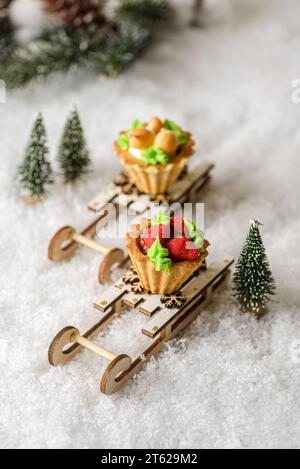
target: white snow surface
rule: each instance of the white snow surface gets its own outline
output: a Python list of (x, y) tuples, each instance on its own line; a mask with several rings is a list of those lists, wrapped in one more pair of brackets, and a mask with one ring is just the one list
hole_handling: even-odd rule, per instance
[[(188, 25), (187, 2), (176, 2), (181, 14), (175, 26), (159, 32), (152, 46), (134, 66), (116, 79), (107, 80), (81, 73), (76, 76), (57, 75), (48, 81), (8, 94), (6, 104), (0, 104), (1, 212), (0, 377), (0, 446), (6, 448), (251, 448), (300, 447), (300, 333), (299, 252), (300, 106), (291, 101), (292, 81), (300, 76), (299, 58), (300, 38), (300, 3), (296, 0), (236, 0), (230, 7), (230, 13), (205, 29), (191, 29)], [(54, 232), (63, 225), (82, 227), (93, 217), (86, 208), (87, 201), (120, 170), (119, 163), (112, 150), (112, 142), (118, 131), (138, 117), (146, 120), (153, 115), (168, 116), (192, 131), (199, 146), (193, 163), (204, 157), (216, 163), (212, 185), (205, 195), (206, 236), (211, 242), (211, 258), (227, 253), (238, 257), (251, 217), (263, 221), (261, 231), (277, 285), (277, 296), (271, 304), (269, 314), (259, 321), (248, 315), (242, 315), (232, 298), (230, 288), (220, 294), (181, 336), (171, 342), (116, 394), (110, 397), (99, 394), (99, 379), (106, 360), (85, 350), (65, 367), (53, 368), (47, 362), (47, 349), (54, 335), (66, 325), (73, 325), (84, 331), (100, 318), (90, 305), (104, 291), (95, 278), (100, 257), (86, 249), (79, 250), (71, 260), (58, 265), (47, 260), (47, 245)], [(45, 116), (53, 165), (57, 145), (68, 110), (73, 103), (78, 106), (93, 159), (93, 171), (74, 187), (65, 187), (58, 177), (45, 202), (30, 209), (19, 201), (14, 182), (17, 164), (21, 161), (35, 114), (41, 110)], [(147, 340), (140, 332), (146, 318), (133, 310), (118, 318), (97, 341), (117, 353), (134, 354)]]

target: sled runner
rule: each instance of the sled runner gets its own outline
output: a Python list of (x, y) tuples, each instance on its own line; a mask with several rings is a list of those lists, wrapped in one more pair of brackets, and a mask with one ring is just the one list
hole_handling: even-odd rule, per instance
[[(145, 292), (134, 269), (130, 270), (113, 286), (105, 291), (99, 300), (92, 305), (101, 313), (101, 320), (82, 335), (76, 327), (68, 326), (61, 330), (53, 340), (49, 348), (48, 358), (51, 365), (56, 366), (67, 363), (84, 347), (110, 361), (100, 380), (100, 392), (109, 395), (115, 392), (130, 378), (134, 376), (151, 356), (159, 352), (165, 342), (173, 338), (192, 321), (196, 318), (217, 291), (226, 286), (230, 276), (230, 267), (234, 260), (230, 257), (224, 257), (196, 273), (184, 284), (179, 292), (162, 296), (151, 294)], [(91, 339), (106, 328), (110, 322), (128, 308), (135, 309), (148, 316), (149, 320), (141, 332), (149, 338), (149, 345), (134, 358), (124, 354), (116, 354), (109, 350), (94, 343)]]

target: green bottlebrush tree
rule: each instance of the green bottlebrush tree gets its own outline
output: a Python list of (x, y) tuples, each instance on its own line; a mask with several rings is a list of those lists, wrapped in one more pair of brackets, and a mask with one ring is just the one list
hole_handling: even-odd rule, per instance
[(82, 174), (86, 172), (87, 168), (90, 163), (89, 151), (88, 151), (83, 131), (77, 109), (74, 107), (71, 111), (65, 125), (57, 156), (58, 161), (66, 182), (74, 182), (79, 179)]
[(30, 196), (39, 199), (45, 194), (45, 185), (53, 183), (53, 175), (50, 163), (47, 159), (48, 151), (46, 132), (42, 115), (43, 114), (39, 113), (32, 130), (30, 138), (25, 153), (25, 157), (23, 162), (18, 169), (18, 176), (19, 182), (22, 188), (29, 192)]
[(233, 293), (241, 305), (242, 311), (252, 312), (259, 316), (265, 312), (268, 303), (270, 299), (271, 295), (275, 294), (275, 284), (266, 254), (262, 239), (259, 230), (259, 222), (251, 220), (248, 234), (239, 257), (233, 277)]

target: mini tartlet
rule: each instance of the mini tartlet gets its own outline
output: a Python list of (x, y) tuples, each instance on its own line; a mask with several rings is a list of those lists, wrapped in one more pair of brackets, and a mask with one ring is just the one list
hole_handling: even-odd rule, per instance
[(180, 289), (193, 273), (202, 267), (208, 254), (207, 248), (210, 243), (204, 239), (203, 232), (197, 230), (194, 223), (182, 217), (172, 217), (161, 211), (154, 220), (144, 219), (138, 224), (132, 226), (126, 237), (126, 246), (133, 265), (144, 288), (151, 293), (163, 295), (168, 293), (172, 293)]
[(189, 158), (194, 152), (194, 147), (195, 143), (190, 132), (184, 131), (172, 121), (167, 119), (163, 121), (156, 117), (152, 117), (148, 122), (144, 124), (138, 120), (134, 121), (127, 131), (121, 132), (119, 138), (114, 144), (116, 153), (125, 167), (131, 179), (136, 185), (141, 192), (148, 193), (152, 195), (162, 194), (166, 193), (170, 186), (177, 180), (187, 163)]

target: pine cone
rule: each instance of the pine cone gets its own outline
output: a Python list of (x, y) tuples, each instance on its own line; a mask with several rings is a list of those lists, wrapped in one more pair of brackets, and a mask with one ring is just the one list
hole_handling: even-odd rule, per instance
[(105, 0), (43, 0), (43, 7), (44, 11), (54, 14), (60, 19), (65, 27), (72, 29), (82, 29), (88, 31), (89, 33), (93, 33), (110, 24), (105, 16), (103, 11)]
[(0, 0), (0, 33), (7, 33), (11, 31), (12, 31), (12, 26), (9, 17), (9, 7), (12, 1), (13, 0)]

